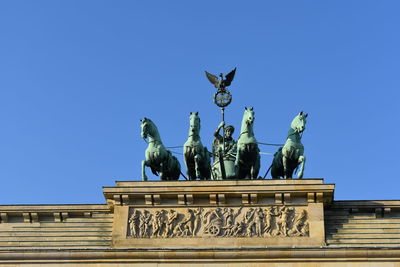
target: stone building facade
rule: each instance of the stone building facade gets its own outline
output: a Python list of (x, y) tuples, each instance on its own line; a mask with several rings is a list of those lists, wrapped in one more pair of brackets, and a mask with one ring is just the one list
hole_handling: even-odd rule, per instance
[(400, 201), (334, 201), (335, 184), (324, 184), (322, 179), (283, 180), (188, 181), (116, 182), (115, 186), (102, 188), (107, 203), (96, 205), (0, 205), (0, 265), (38, 264), (72, 266), (86, 265), (91, 266), (203, 266), (341, 266), (345, 264), (353, 266), (400, 266)]

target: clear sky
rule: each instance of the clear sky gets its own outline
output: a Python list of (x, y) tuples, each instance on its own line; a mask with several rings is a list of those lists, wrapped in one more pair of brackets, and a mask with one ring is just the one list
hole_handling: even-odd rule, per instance
[[(201, 138), (210, 149), (213, 132), (221, 120), (220, 111), (211, 101), (215, 90), (203, 74), (205, 70), (216, 74), (238, 68), (231, 89), (233, 100), (226, 112), (226, 121), (238, 128), (233, 137), (238, 137), (244, 106), (255, 107), (255, 134), (259, 142), (284, 143), (292, 118), (301, 110), (309, 113), (307, 128), (303, 135), (306, 158), (305, 178), (325, 178), (325, 182), (336, 184), (335, 199), (400, 199), (399, 183), (400, 147), (399, 141), (400, 35), (400, 1), (149, 1), (0, 1), (0, 181), (1, 185), (0, 204), (103, 203), (102, 186), (112, 186), (116, 180), (140, 180), (140, 166), (146, 146), (140, 135), (140, 119), (146, 116), (156, 122), (165, 146), (182, 146), (188, 137), (189, 112), (198, 111), (202, 120)], [(273, 156), (263, 155), (260, 175), (264, 174), (271, 162)], [(261, 152), (275, 153), (276, 147), (261, 146)], [(182, 155), (176, 154), (183, 166)], [(157, 179), (146, 170), (151, 179)]]

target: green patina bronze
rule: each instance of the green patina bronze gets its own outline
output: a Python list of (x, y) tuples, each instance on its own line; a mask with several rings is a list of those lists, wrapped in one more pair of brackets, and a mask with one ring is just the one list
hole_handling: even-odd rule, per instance
[(187, 141), (185, 142), (183, 150), (184, 160), (187, 170), (187, 175), (190, 180), (194, 180), (198, 178), (202, 180), (206, 179), (207, 180), (211, 178), (211, 174), (210, 153), (203, 145), (201, 141), (200, 134), (200, 118), (198, 115), (198, 111), (194, 113), (190, 112), (190, 120), (189, 135)]
[[(236, 142), (231, 135), (234, 133), (234, 126), (229, 126), (225, 127), (225, 123), (226, 122), (222, 121), (214, 133), (213, 149), (214, 161), (212, 168), (213, 180), (232, 179), (236, 179), (237, 175), (236, 175), (234, 163), (236, 158), (237, 149)], [(220, 135), (221, 128), (224, 128), (223, 136)]]
[[(213, 154), (216, 156), (221, 149), (224, 155), (224, 156), (231, 155), (235, 156), (236, 154), (236, 142), (233, 138), (232, 136), (234, 132), (234, 127), (230, 125), (226, 127), (225, 126), (225, 122), (221, 122), (218, 127), (214, 133), (215, 138), (213, 142)], [(224, 137), (220, 135), (220, 132), (221, 128), (224, 128), (224, 133), (225, 139)], [(215, 162), (216, 158), (214, 158)]]
[(288, 179), (292, 179), (295, 169), (301, 164), (300, 170), (296, 176), (300, 179), (303, 177), (306, 158), (303, 156), (304, 152), (304, 147), (301, 142), (302, 134), (305, 129), (307, 114), (300, 112), (293, 120), (289, 129), (287, 139), (283, 147), (279, 148), (279, 150), (275, 153), (271, 168), (271, 175), (273, 179), (277, 179), (281, 178)]
[[(145, 152), (145, 160), (142, 161), (142, 180), (147, 182), (148, 178), (145, 173), (145, 166), (150, 167), (151, 171), (157, 176), (159, 175), (161, 180), (178, 180), (181, 172), (181, 167), (179, 162), (177, 158), (172, 155), (170, 151), (165, 148), (162, 142), (157, 128), (155, 124), (148, 118), (141, 119), (141, 137), (149, 144)], [(146, 141), (147, 137), (150, 141)]]
[[(190, 113), (189, 136), (183, 147), (184, 162), (187, 169), (186, 173), (189, 180), (200, 180), (249, 179), (258, 179), (260, 167), (260, 152), (258, 144), (269, 145), (277, 144), (258, 143), (253, 131), (255, 117), (253, 108), (245, 108), (241, 126), (241, 130), (237, 143), (233, 138), (234, 126), (225, 126), (224, 115), (225, 108), (232, 102), (232, 96), (226, 87), (230, 85), (235, 75), (236, 67), (224, 77), (222, 73), (218, 77), (206, 72), (207, 79), (218, 89), (214, 96), (214, 103), (221, 109), (222, 121), (214, 133), (214, 140), (212, 146), (212, 154), (202, 145), (200, 134), (200, 119), (198, 112)], [(306, 158), (304, 156), (304, 147), (301, 142), (302, 134), (305, 129), (307, 114), (300, 112), (292, 121), (285, 144), (275, 154), (271, 165), (264, 177), (264, 179), (270, 170), (273, 179), (293, 179), (293, 174), (300, 167), (297, 176), (300, 180), (303, 176)], [(150, 167), (152, 172), (163, 180), (178, 180), (181, 174), (186, 178), (181, 172), (180, 162), (163, 145), (156, 125), (148, 118), (144, 118), (141, 122), (141, 136), (148, 144), (145, 154), (145, 159), (142, 163), (142, 180), (147, 181), (145, 166)], [(211, 154), (215, 160), (211, 166)]]
[(257, 179), (260, 167), (260, 157), (258, 145), (256, 139), (254, 135), (253, 127), (255, 118), (253, 108), (249, 108), (245, 107), (244, 113), (241, 126), (241, 132), (237, 144), (237, 153), (235, 163), (236, 174), (239, 179)]

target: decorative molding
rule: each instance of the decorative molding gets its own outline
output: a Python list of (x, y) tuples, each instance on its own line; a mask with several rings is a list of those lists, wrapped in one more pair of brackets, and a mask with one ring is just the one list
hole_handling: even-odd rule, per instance
[(275, 193), (275, 204), (281, 204), (283, 203), (282, 196), (283, 198), (283, 194), (281, 193)]

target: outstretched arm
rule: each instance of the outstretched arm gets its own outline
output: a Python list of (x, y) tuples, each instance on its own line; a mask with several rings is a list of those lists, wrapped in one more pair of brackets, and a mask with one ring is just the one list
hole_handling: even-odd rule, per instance
[(218, 138), (222, 136), (219, 134), (221, 127), (222, 129), (225, 125), (225, 122), (221, 122), (218, 127), (214, 133), (214, 135), (217, 139)]

